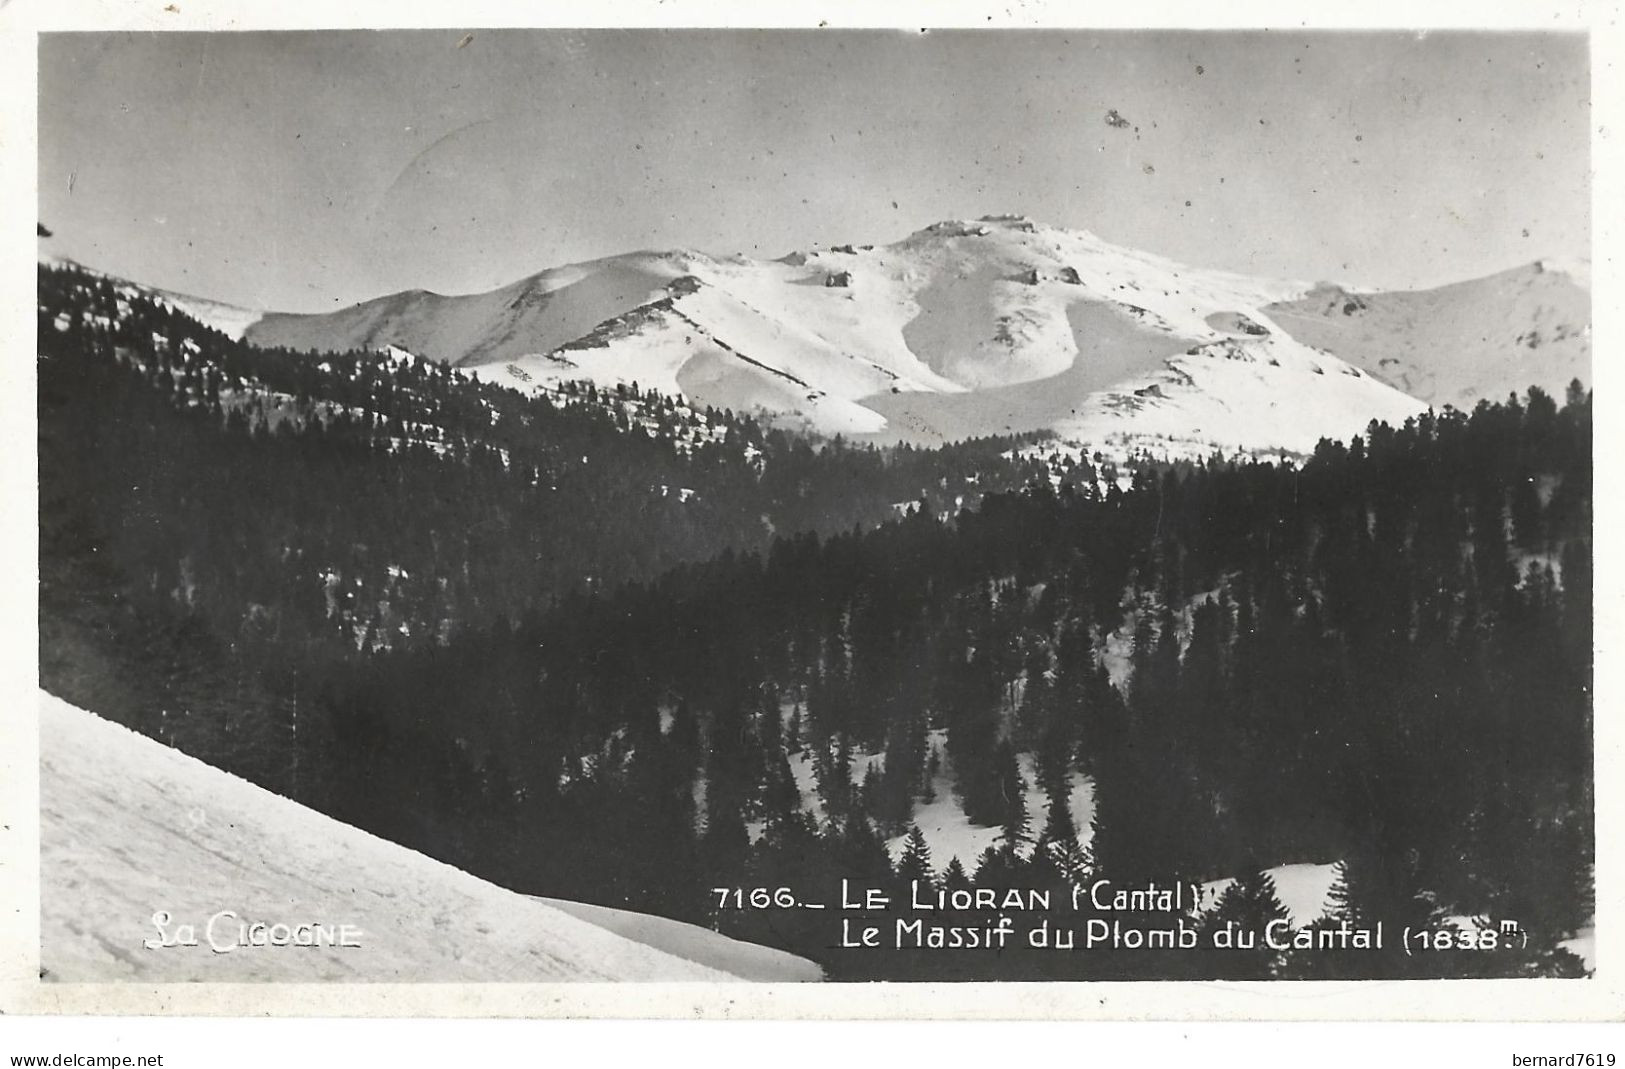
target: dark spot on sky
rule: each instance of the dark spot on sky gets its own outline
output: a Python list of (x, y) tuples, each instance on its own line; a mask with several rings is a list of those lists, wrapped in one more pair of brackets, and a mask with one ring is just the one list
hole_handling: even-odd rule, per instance
[(1196, 74), (1199, 76), (1205, 73), (1203, 65), (1198, 64), (1195, 68)]

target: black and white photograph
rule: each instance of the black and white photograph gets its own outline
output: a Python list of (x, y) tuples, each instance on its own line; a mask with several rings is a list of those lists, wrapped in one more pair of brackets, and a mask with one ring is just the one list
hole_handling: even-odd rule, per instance
[(75, 30), (37, 34), (36, 246), (37, 687), (22, 712), (38, 718), (38, 988), (108, 985), (251, 985), (719, 983), (882, 990), (1042, 980), (1088, 1004), (1094, 985), (1265, 982), (1266, 995), (1369, 980), (1398, 1000), (1440, 981), (1531, 980), (1583, 994), (1597, 980), (1599, 825), (1593, 638), (1593, 41), (1583, 24), (1485, 29), (809, 26)]

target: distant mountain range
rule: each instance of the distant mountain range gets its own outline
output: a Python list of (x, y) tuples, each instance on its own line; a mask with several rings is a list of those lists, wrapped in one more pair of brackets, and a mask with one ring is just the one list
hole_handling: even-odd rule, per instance
[(567, 380), (636, 384), (825, 435), (929, 444), (987, 434), (1052, 430), (1062, 441), (1109, 452), (1303, 454), (1321, 437), (1349, 437), (1373, 419), (1400, 422), (1432, 405), (1464, 408), (1537, 385), (1557, 395), (1575, 378), (1590, 382), (1589, 269), (1543, 262), (1427, 291), (1361, 292), (1337, 285), (1258, 279), (1195, 267), (1015, 215), (936, 223), (890, 246), (834, 245), (764, 261), (689, 251), (637, 252), (547, 270), (487, 293), (447, 296), (413, 289), (324, 314), (255, 313), (172, 294), (158, 294), (256, 344), (314, 350), (401, 349), (519, 389), (536, 390)]

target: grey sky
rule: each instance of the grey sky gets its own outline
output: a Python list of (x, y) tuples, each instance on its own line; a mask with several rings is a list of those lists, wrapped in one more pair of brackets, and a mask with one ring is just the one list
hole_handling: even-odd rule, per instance
[[(1202, 265), (1268, 275), (1394, 286), (1434, 284), (1487, 273), (1543, 256), (1589, 256), (1588, 73), (1586, 38), (1578, 35), (1015, 31), (474, 31), (414, 31), (269, 34), (50, 35), (42, 38), (40, 64), (40, 216), (71, 256), (124, 275), (213, 298), (290, 310), (322, 310), (407, 287), (456, 292), (487, 288), (553, 265), (638, 248), (687, 247), (773, 256), (815, 243), (891, 241), (939, 219), (1015, 211)], [(1106, 124), (1114, 108), (1131, 127)]]

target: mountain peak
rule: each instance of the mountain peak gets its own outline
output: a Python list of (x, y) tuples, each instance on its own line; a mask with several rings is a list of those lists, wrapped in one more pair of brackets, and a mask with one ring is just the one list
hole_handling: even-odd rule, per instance
[(1035, 233), (1039, 226), (1031, 219), (1023, 215), (985, 215), (974, 219), (951, 219), (938, 221), (914, 233), (910, 238), (935, 237), (974, 237), (989, 236), (999, 230)]

